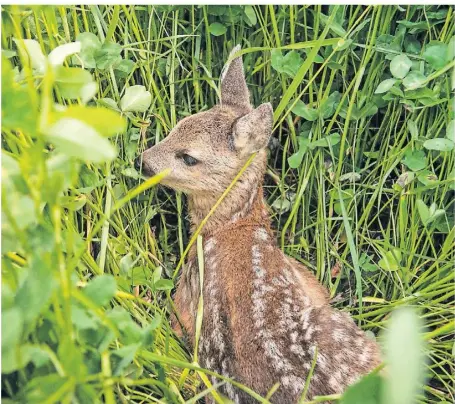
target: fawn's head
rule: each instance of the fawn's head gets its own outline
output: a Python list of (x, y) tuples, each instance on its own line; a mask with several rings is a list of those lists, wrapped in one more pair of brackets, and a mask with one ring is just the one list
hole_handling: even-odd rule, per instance
[[(252, 153), (258, 152), (257, 160), (263, 164), (252, 164), (249, 168), (262, 171), (255, 176), (262, 179), (266, 156), (266, 149), (272, 131), (273, 111), (270, 103), (263, 104), (255, 109), (251, 106), (249, 92), (246, 84), (241, 57), (237, 57), (225, 66), (221, 78), (221, 103), (209, 110), (182, 119), (164, 140), (145, 151), (138, 159), (142, 164), (142, 173), (150, 176), (167, 168), (172, 171), (162, 182), (166, 186), (191, 194), (221, 194), (230, 183)], [(229, 59), (240, 49), (238, 45), (231, 53)]]

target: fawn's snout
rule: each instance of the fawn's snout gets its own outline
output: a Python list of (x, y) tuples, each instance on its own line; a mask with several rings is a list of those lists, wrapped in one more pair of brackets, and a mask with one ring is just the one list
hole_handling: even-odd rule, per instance
[(152, 168), (145, 162), (143, 160), (143, 156), (141, 155), (135, 159), (134, 164), (135, 169), (139, 172), (142, 172), (142, 174), (148, 177), (152, 177), (156, 174)]

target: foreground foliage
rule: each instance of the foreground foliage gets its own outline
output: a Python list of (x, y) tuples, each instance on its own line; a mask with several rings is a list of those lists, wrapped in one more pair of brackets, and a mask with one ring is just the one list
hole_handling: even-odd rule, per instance
[[(402, 305), (414, 308), (424, 324), (426, 386), (418, 395), (418, 402), (454, 402), (453, 354), (454, 168), (454, 21), (452, 8), (431, 6), (386, 7), (376, 6), (329, 7), (273, 6), (125, 6), (23, 7), (11, 6), (2, 8), (2, 398), (30, 403), (73, 402), (192, 402), (203, 375), (168, 325), (175, 269), (189, 238), (183, 198), (166, 190), (152, 187), (159, 179), (145, 181), (132, 165), (139, 152), (163, 138), (181, 117), (212, 107), (217, 101), (218, 76), (231, 48), (241, 42), (246, 72), (254, 105), (271, 100), (275, 109), (275, 129), (265, 187), (281, 248), (311, 268), (329, 289), (335, 305), (354, 314), (360, 325), (376, 334), (385, 328), (391, 312)], [(378, 393), (369, 402), (405, 403), (415, 392), (419, 378), (421, 339), (415, 335), (420, 326), (409, 312), (403, 311), (384, 337), (393, 382), (383, 387), (377, 375), (367, 377), (340, 400), (345, 403), (363, 403), (373, 390)]]

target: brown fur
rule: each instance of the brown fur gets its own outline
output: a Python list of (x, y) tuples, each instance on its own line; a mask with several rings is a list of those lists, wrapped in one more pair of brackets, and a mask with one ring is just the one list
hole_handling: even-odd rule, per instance
[[(378, 345), (366, 337), (347, 314), (332, 309), (328, 302), (328, 294), (309, 270), (295, 260), (285, 256), (275, 243), (262, 193), (262, 180), (266, 166), (266, 147), (271, 133), (273, 113), (269, 103), (255, 109), (251, 107), (244, 77), (241, 58), (235, 58), (222, 73), (221, 105), (182, 120), (165, 140), (142, 154), (144, 172), (150, 174), (171, 167), (171, 173), (164, 184), (187, 193), (193, 232), (252, 153), (259, 152), (252, 163), (203, 228), (205, 276), (203, 285), (204, 313), (199, 351), (201, 365), (220, 374), (231, 377), (264, 396), (277, 381), (281, 385), (271, 398), (272, 403), (296, 403), (302, 391), (312, 362), (316, 362), (307, 397), (343, 392), (346, 387), (380, 363)], [(200, 291), (196, 251), (192, 247), (174, 298), (182, 325), (192, 344), (194, 343), (195, 318)], [(251, 396), (227, 383), (220, 390), (236, 403), (255, 403)], [(179, 157), (183, 151), (200, 161), (194, 166), (187, 166)], [(183, 334), (180, 325), (174, 320), (176, 333)]]

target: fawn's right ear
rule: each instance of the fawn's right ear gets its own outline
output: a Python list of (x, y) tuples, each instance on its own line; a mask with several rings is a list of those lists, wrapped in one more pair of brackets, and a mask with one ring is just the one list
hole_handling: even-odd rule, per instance
[(221, 104), (236, 107), (244, 108), (251, 111), (251, 107), (249, 99), (249, 92), (246, 83), (244, 73), (242, 57), (240, 56), (232, 59), (233, 55), (241, 50), (240, 45), (233, 48), (228, 58), (228, 62), (224, 67), (221, 74)]
[(269, 103), (264, 103), (246, 115), (238, 119), (234, 125), (233, 130), (233, 141), (234, 147), (241, 157), (245, 157), (266, 147), (267, 146), (272, 133), (273, 121), (273, 106)]

